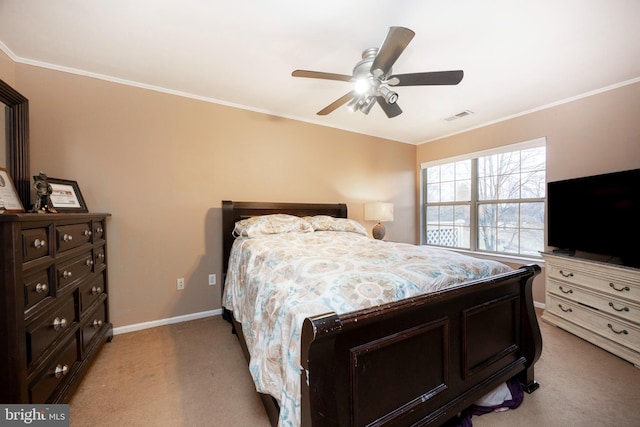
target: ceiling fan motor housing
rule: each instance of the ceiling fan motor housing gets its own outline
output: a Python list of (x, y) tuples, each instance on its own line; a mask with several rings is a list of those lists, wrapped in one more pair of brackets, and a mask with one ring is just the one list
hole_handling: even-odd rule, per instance
[[(374, 102), (371, 98), (377, 96), (383, 97), (388, 104), (393, 104), (397, 102), (398, 97), (397, 93), (382, 85), (382, 79), (384, 76), (382, 70), (372, 70), (372, 65), (378, 53), (379, 49), (374, 47), (364, 50), (362, 54), (362, 60), (358, 62), (354, 68), (352, 73), (356, 92), (364, 97), (369, 98), (361, 103), (362, 107), (367, 106), (367, 111), (362, 110), (366, 115)], [(392, 71), (390, 67), (386, 74), (391, 74)]]

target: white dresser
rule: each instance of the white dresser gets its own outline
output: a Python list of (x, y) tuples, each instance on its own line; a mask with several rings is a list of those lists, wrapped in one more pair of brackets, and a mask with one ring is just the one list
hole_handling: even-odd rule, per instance
[(562, 328), (629, 361), (640, 369), (640, 269), (625, 267), (563, 255), (548, 253), (542, 253), (545, 263), (546, 293), (546, 308), (542, 316), (543, 320)]

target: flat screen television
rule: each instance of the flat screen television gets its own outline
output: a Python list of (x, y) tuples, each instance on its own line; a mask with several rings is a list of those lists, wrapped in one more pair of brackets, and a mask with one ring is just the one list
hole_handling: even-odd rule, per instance
[(610, 257), (612, 262), (634, 267), (640, 267), (640, 169), (625, 171), (547, 183), (547, 244), (560, 250), (572, 253), (578, 251)]

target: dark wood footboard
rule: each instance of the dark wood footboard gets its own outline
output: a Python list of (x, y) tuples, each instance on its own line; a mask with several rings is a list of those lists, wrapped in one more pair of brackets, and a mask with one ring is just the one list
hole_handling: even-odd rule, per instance
[(542, 340), (533, 305), (532, 284), (534, 276), (541, 271), (536, 264), (488, 279), (465, 283), (443, 291), (339, 316), (333, 313), (306, 319), (302, 331), (302, 417), (304, 426), (353, 425), (439, 425), (451, 418), (506, 380), (517, 378), (528, 392), (535, 390), (534, 365), (542, 351)]

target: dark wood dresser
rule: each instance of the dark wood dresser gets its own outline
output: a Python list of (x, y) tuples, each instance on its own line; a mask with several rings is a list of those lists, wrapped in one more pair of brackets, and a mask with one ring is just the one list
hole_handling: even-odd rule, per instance
[(112, 326), (109, 320), (107, 289), (106, 230), (108, 214), (4, 214), (0, 215), (0, 393), (0, 403), (66, 403), (105, 341), (112, 339)]

